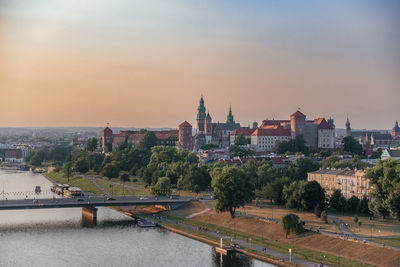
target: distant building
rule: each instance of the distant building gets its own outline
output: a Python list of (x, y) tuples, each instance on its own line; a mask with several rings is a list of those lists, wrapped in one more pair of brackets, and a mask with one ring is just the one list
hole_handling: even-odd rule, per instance
[(370, 186), (369, 181), (365, 176), (365, 172), (360, 170), (338, 169), (320, 169), (320, 170), (308, 173), (308, 181), (317, 181), (326, 192), (326, 196), (331, 196), (335, 190), (340, 189), (344, 197), (348, 199), (354, 196), (358, 197), (360, 200), (365, 194), (367, 197), (371, 190)]
[(192, 129), (192, 125), (186, 121), (185, 121), (179, 125), (177, 147), (191, 151), (193, 150), (193, 142)]
[(290, 131), (290, 137), (294, 138), (299, 135), (303, 135), (304, 139), (309, 147), (316, 148), (324, 148), (331, 149), (335, 148), (335, 130), (332, 118), (329, 124), (325, 118), (320, 118), (312, 120), (306, 120), (306, 116), (298, 110), (290, 116), (290, 120), (264, 120), (259, 129), (273, 129), (278, 126)]
[(283, 126), (279, 125), (275, 125), (267, 128), (266, 127), (257, 129), (251, 134), (251, 146), (257, 151), (271, 151), (277, 141), (289, 141), (291, 138), (291, 133), (290, 129), (285, 129)]
[(384, 149), (382, 152), (381, 158), (382, 160), (391, 159), (389, 158), (396, 160), (400, 160), (400, 149), (392, 150), (388, 149)]
[(225, 123), (213, 122), (210, 113), (206, 113), (206, 110), (203, 97), (201, 97), (196, 118), (197, 122), (197, 131), (196, 135), (194, 139), (195, 145), (195, 150), (199, 149), (205, 144), (214, 144), (223, 147), (229, 147), (231, 139), (231, 135), (236, 129), (240, 128), (240, 124), (235, 122), (231, 107), (230, 106), (226, 121)]
[[(379, 131), (361, 130), (357, 130), (349, 131), (350, 135), (362, 145), (368, 145), (375, 149), (382, 148), (397, 148), (400, 144), (400, 129), (397, 120), (391, 132), (387, 131)], [(346, 126), (346, 134), (348, 131), (347, 127), (349, 127), (350, 123), (347, 119)]]
[(14, 146), (10, 146), (10, 148), (0, 148), (0, 162), (13, 163), (21, 163), (25, 161), (25, 159), (24, 155), (27, 155), (27, 152), (24, 152), (24, 150), (20, 148), (15, 148)]
[[(118, 145), (126, 140), (129, 144), (135, 147), (143, 140), (145, 134), (138, 131), (121, 131), (117, 134), (113, 134), (112, 130), (107, 126), (102, 132), (102, 143), (103, 151), (110, 152), (115, 149)], [(175, 146), (178, 140), (178, 130), (162, 130), (160, 131), (154, 131), (157, 138), (157, 145)]]
[(257, 126), (256, 128), (243, 127), (240, 127), (233, 132), (230, 137), (230, 143), (232, 146), (235, 142), (235, 139), (240, 136), (244, 136), (248, 143), (249, 144), (251, 144), (251, 135), (257, 130)]
[(351, 130), (349, 118), (347, 116), (346, 125), (345, 123), (346, 129), (346, 131), (345, 136), (348, 137), (346, 136), (351, 136)]

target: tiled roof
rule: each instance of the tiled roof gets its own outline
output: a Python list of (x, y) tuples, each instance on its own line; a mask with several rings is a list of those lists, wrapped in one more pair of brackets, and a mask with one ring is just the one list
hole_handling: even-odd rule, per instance
[(252, 136), (291, 136), (291, 134), (290, 129), (285, 129), (282, 127), (278, 126), (277, 128), (267, 129), (257, 129), (253, 132)]
[(306, 115), (305, 115), (301, 112), (298, 110), (290, 116), (293, 117), (291, 116), (298, 117), (304, 117), (305, 119)]
[(319, 118), (315, 120), (314, 123), (318, 124), (318, 129), (325, 129), (329, 130), (333, 128), (329, 125), (329, 123), (324, 119), (326, 118)]
[(155, 134), (158, 140), (159, 138), (159, 140), (173, 138), (178, 136), (178, 130), (171, 130), (167, 131), (156, 131)]
[(232, 136), (241, 135), (245, 136), (249, 136), (253, 134), (252, 133), (257, 129), (252, 129), (248, 127), (243, 127), (236, 129), (232, 134)]
[(186, 121), (185, 121), (178, 126), (180, 127), (192, 127), (192, 125)]

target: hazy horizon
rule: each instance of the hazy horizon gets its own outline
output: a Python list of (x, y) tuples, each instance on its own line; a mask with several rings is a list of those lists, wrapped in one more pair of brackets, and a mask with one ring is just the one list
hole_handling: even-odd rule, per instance
[(400, 52), (398, 48), (400, 41), (400, 2), (393, 0), (382, 1), (364, 0), (315, 1), (249, 1), (234, 3), (230, 1), (169, 1), (153, 0), (149, 1), (107, 0), (87, 1), (69, 0), (6, 0), (0, 2), (0, 126), (11, 127), (102, 127), (109, 123), (115, 127), (156, 128), (175, 128), (186, 119), (194, 126), (200, 95), (204, 95), (206, 107), (215, 122), (225, 122), (230, 103), (236, 120), (244, 126), (265, 119), (287, 119), (299, 106), (308, 119), (320, 117), (333, 118), (337, 128), (343, 128), (348, 114), (353, 129), (391, 129), (395, 121), (400, 119)]

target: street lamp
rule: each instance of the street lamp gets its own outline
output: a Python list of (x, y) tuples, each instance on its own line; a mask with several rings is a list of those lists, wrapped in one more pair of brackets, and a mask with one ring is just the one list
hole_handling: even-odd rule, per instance
[(111, 183), (109, 186), (112, 190), (112, 197), (113, 195), (113, 185)]

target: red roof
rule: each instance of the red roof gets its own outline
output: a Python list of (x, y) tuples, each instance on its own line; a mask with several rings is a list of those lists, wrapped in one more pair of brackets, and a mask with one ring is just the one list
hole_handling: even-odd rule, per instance
[(252, 134), (256, 129), (252, 129), (248, 127), (242, 127), (237, 129), (230, 135), (234, 136), (238, 136), (240, 135), (247, 136), (251, 136)]
[(314, 121), (315, 124), (318, 124), (318, 129), (324, 129), (329, 130), (333, 128), (329, 125), (329, 123), (324, 119), (326, 118), (319, 118)]
[(178, 130), (170, 130), (166, 131), (156, 131), (154, 132), (157, 138), (157, 139), (161, 140), (166, 139), (177, 137), (178, 137)]
[(305, 119), (306, 115), (305, 115), (301, 112), (298, 110), (289, 117), (304, 117)]
[(192, 127), (192, 125), (186, 121), (185, 121), (178, 126), (180, 127)]
[(257, 129), (253, 132), (252, 136), (291, 136), (291, 134), (290, 129), (286, 129), (280, 126), (279, 126), (275, 128), (263, 129)]

